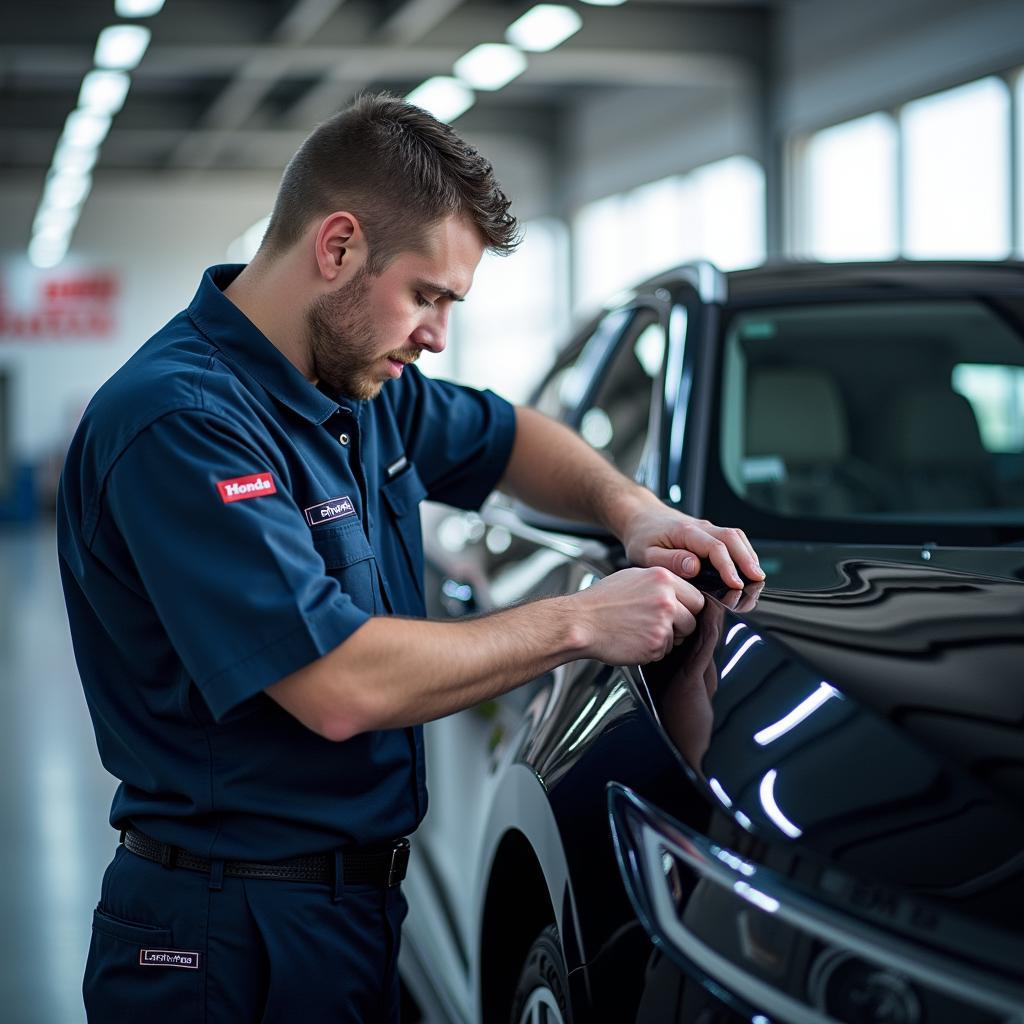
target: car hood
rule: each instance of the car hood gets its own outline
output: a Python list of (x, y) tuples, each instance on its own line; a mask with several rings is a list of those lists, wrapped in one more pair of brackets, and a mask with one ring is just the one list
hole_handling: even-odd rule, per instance
[(1019, 807), (1024, 803), (1024, 584), (1017, 576), (1024, 561), (1020, 549), (923, 549), (913, 549), (799, 545), (758, 545), (768, 578), (754, 605), (741, 616), (753, 628), (788, 647), (830, 683), (854, 699), (875, 709), (947, 758), (955, 760)]
[(776, 546), (756, 545), (769, 579), (740, 593), (710, 584), (704, 587), (708, 601), (694, 634), (669, 657), (642, 670), (663, 734), (706, 787), (708, 800), (772, 847), (789, 844), (857, 876), (929, 895), (960, 911), (1015, 930), (1024, 889), (1024, 724), (1024, 585), (1015, 578), (947, 568), (939, 555), (923, 561), (920, 552), (798, 545)]

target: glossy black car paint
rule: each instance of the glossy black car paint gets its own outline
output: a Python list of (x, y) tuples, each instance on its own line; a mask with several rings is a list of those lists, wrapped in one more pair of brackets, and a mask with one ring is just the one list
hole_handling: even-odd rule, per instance
[[(495, 702), (492, 758), (472, 892), (473, 928), (453, 927), (476, 1017), (504, 1021), (520, 964), (538, 922), (557, 924), (569, 973), (574, 1020), (723, 1022), (756, 1019), (760, 1006), (650, 937), (626, 892), (609, 826), (608, 784), (621, 785), (679, 824), (793, 885), (843, 921), (859, 921), (939, 962), (960, 963), (969, 988), (1001, 993), (998, 1010), (973, 1008), (952, 995), (909, 980), (889, 1019), (866, 981), (829, 974), (840, 994), (808, 990), (825, 950), (782, 941), (774, 985), (822, 1009), (856, 996), (862, 1020), (1005, 1021), (1024, 1015), (1024, 939), (1024, 730), (1024, 549), (1001, 546), (879, 545), (868, 526), (860, 543), (840, 545), (792, 539), (790, 523), (780, 539), (754, 535), (768, 583), (728, 592), (711, 572), (699, 581), (709, 598), (696, 633), (661, 663), (641, 669), (575, 662)], [(1022, 267), (891, 266), (785, 269), (720, 277), (708, 268), (694, 268), (653, 281), (633, 301), (664, 319), (669, 341), (666, 370), (655, 391), (648, 445), (639, 476), (668, 502), (694, 514), (714, 516), (706, 501), (720, 327), (735, 307), (760, 304), (1021, 288)], [(472, 610), (576, 589), (625, 564), (612, 541), (498, 502), (484, 512), (484, 526), (457, 560), (434, 545), (427, 590), (433, 616), (458, 611), (445, 581), (457, 580)], [(836, 692), (800, 722), (765, 744), (754, 739), (826, 684)], [(736, 899), (717, 903), (718, 929), (737, 929), (750, 905)], [(761, 796), (769, 772), (776, 802), (794, 835), (783, 832)], [(483, 544), (487, 529), (507, 531), (509, 548), (495, 555)], [(433, 870), (441, 903), (455, 902)], [(678, 334), (679, 308), (686, 309), (685, 341)], [(447, 794), (434, 788), (432, 802), (443, 806)]]

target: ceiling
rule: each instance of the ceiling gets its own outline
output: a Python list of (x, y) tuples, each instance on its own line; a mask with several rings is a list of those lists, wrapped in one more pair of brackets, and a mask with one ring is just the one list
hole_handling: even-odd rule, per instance
[[(341, 107), (360, 90), (386, 88), (403, 95), (432, 75), (450, 75), (454, 60), (480, 42), (502, 42), (505, 28), (533, 4), (519, 0), (168, 0), (162, 12), (146, 20), (153, 38), (100, 153), (99, 169), (156, 170), (280, 169), (315, 123)], [(478, 94), (476, 105), (457, 122), (463, 131), (501, 131), (547, 139), (556, 130), (565, 111), (596, 90), (655, 86), (697, 90), (761, 74), (765, 68), (772, 9), (790, 0), (631, 0), (621, 7), (598, 7), (568, 0), (581, 13), (583, 28), (550, 53), (530, 54), (527, 72), (499, 92)], [(4, 3), (0, 19), (0, 173), (46, 171), (66, 117), (75, 107), (82, 78), (93, 66), (93, 51), (99, 30), (116, 21), (112, 0), (35, 0), (25, 4)]]

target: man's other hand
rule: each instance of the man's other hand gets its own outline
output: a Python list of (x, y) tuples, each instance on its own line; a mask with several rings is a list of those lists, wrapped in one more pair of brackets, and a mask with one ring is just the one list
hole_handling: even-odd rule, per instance
[(622, 538), (627, 556), (634, 565), (645, 567), (661, 566), (684, 578), (692, 578), (700, 572), (700, 559), (708, 559), (727, 586), (739, 589), (745, 585), (740, 572), (751, 582), (762, 582), (765, 577), (753, 548), (742, 530), (719, 527), (706, 520), (695, 518), (660, 504), (639, 510), (629, 521)]

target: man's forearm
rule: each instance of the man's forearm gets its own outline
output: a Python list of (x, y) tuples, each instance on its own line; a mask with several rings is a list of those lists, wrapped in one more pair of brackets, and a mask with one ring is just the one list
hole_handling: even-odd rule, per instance
[(663, 657), (692, 630), (705, 599), (665, 567), (621, 569), (575, 594), (538, 600), (473, 619), (445, 622), (389, 617), (372, 617), (332, 651), (265, 690), (282, 707), (309, 728), (328, 739), (340, 741), (367, 731), (404, 727), (431, 720), (497, 696), (564, 663), (580, 658), (592, 658), (610, 665), (647, 664)]
[(629, 518), (641, 508), (659, 502), (653, 493), (626, 477), (570, 429), (530, 408), (517, 407), (516, 439), (506, 473), (499, 488), (541, 511), (565, 518), (602, 524), (621, 539)]
[(341, 740), (371, 729), (397, 728), (429, 721), (501, 694), (584, 653), (588, 639), (569, 598), (549, 598), (472, 619), (448, 622), (388, 617), (371, 618), (334, 651), (269, 688), (266, 692), (308, 727), (330, 739)]

